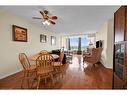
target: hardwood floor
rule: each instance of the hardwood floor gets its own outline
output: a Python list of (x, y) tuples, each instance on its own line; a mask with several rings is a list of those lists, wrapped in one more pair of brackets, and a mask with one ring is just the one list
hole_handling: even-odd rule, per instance
[[(54, 77), (55, 82), (55, 86), (53, 87), (49, 84), (51, 84), (50, 79), (47, 80), (47, 84), (44, 84), (43, 79), (40, 85), (40, 89), (112, 89), (112, 70), (110, 69), (105, 68), (102, 64), (96, 64), (95, 67), (87, 64), (84, 64), (84, 67), (83, 64), (82, 57), (79, 55), (74, 55), (72, 59), (72, 63), (70, 64), (66, 64), (64, 67), (65, 71), (66, 71), (63, 77), (59, 79), (59, 77)], [(21, 72), (18, 73), (13, 75), (12, 75), (6, 78), (0, 80), (0, 89), (21, 89), (21, 81), (23, 73)], [(32, 87), (34, 87), (31, 89), (35, 89), (36, 87), (36, 79), (35, 81)], [(24, 89), (28, 89), (27, 87), (27, 83), (24, 84)]]

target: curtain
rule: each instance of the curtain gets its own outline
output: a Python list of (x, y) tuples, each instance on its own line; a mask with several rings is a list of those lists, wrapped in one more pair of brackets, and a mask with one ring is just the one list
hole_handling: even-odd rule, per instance
[(78, 51), (81, 51), (81, 37), (79, 37), (79, 38), (78, 42), (79, 40), (78, 45)]
[(70, 47), (70, 38), (68, 38), (68, 50), (72, 49)]

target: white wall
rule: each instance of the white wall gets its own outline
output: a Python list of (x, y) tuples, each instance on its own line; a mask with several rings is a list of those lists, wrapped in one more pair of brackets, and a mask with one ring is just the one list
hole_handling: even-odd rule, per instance
[[(0, 15), (0, 48), (0, 78), (3, 78), (11, 74), (18, 72), (22, 68), (19, 62), (18, 58), (18, 54), (21, 52), (25, 52), (28, 56), (39, 52), (40, 51), (44, 49), (50, 51), (50, 50), (59, 48), (60, 41), (59, 38), (55, 33), (44, 30), (43, 28), (38, 26), (27, 20), (17, 16), (11, 13), (9, 13), (1, 12)], [(18, 42), (12, 41), (12, 25), (14, 24), (28, 29), (28, 42)], [(47, 35), (47, 43), (40, 43), (40, 35), (41, 33)], [(51, 46), (51, 39), (50, 41), (52, 35), (56, 36), (57, 42), (55, 46)]]
[(113, 41), (114, 37), (114, 22), (112, 18), (111, 20), (109, 20), (102, 25), (100, 29), (96, 32), (96, 41), (101, 40), (103, 41), (103, 49), (101, 61), (104, 65), (105, 67), (109, 68), (113, 68), (113, 43), (114, 39)]
[(106, 67), (112, 67), (113, 69), (113, 52), (114, 48), (113, 50), (114, 46), (114, 20), (112, 19), (113, 20), (109, 20), (108, 25), (108, 30), (107, 43), (108, 51), (107, 52), (107, 56), (108, 58), (107, 63), (110, 63), (106, 65), (108, 66)]

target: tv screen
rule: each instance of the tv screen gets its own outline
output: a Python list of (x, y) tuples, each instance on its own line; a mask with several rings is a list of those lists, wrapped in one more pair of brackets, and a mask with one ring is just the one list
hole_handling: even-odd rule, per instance
[(96, 48), (99, 48), (99, 41), (96, 41)]
[(102, 41), (100, 40), (98, 41), (96, 41), (96, 48), (102, 47)]

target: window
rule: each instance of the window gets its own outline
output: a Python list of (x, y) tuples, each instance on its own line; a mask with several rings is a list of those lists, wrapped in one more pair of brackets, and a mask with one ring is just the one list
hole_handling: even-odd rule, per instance
[(73, 50), (78, 50), (78, 38), (70, 38), (70, 49)]
[(89, 44), (93, 44), (94, 47), (95, 41), (95, 35), (90, 34), (92, 35), (83, 35), (71, 36), (67, 37), (69, 36), (63, 36), (62, 39), (62, 47), (65, 47), (67, 51), (68, 50), (79, 50), (80, 51), (87, 50), (88, 47), (89, 49)]
[(82, 37), (81, 40), (81, 50), (85, 50), (89, 45), (90, 41), (87, 37)]
[[(87, 37), (72, 37), (70, 38), (70, 48), (71, 50), (85, 50), (89, 46), (90, 40)], [(82, 39), (80, 40), (80, 38)], [(81, 43), (81, 44), (80, 43)], [(80, 46), (79, 46), (80, 45)]]

